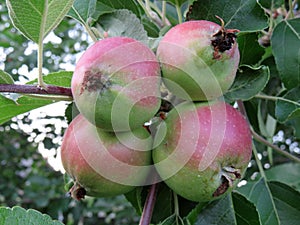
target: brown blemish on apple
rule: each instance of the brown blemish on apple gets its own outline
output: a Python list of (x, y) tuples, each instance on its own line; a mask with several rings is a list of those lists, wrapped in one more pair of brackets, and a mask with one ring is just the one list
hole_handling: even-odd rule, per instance
[(82, 82), (80, 94), (82, 94), (84, 90), (87, 90), (89, 92), (93, 92), (100, 91), (100, 93), (104, 90), (111, 86), (111, 82), (103, 76), (103, 75), (99, 70), (98, 72), (86, 71)]

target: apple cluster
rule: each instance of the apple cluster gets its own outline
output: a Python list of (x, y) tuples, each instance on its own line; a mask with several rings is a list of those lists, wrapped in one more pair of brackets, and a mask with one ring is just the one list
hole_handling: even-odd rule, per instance
[[(127, 193), (136, 187), (151, 184), (154, 172), (177, 194), (192, 201), (207, 201), (216, 199), (231, 191), (242, 177), (251, 158), (252, 142), (249, 126), (243, 115), (229, 104), (224, 102), (222, 97), (234, 81), (239, 62), (239, 53), (235, 34), (236, 30), (228, 30), (218, 24), (208, 21), (200, 20), (187, 22), (174, 26), (163, 36), (155, 53), (142, 42), (126, 37), (109, 37), (94, 43), (82, 56), (77, 63), (73, 76), (71, 86), (74, 101), (80, 113), (73, 119), (65, 133), (61, 149), (62, 162), (66, 172), (75, 180), (70, 192), (75, 199), (82, 199), (86, 195), (98, 197), (112, 196)], [(163, 112), (161, 92), (162, 85), (166, 86), (170, 95), (174, 96), (179, 104), (173, 104), (171, 110)], [(160, 117), (160, 123), (150, 124), (162, 113), (166, 116)], [(147, 130), (146, 123), (151, 125)]]

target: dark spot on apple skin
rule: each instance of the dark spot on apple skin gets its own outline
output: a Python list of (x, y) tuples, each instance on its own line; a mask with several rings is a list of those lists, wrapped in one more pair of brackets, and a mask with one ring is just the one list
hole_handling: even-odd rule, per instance
[(86, 71), (82, 82), (80, 93), (81, 94), (86, 90), (89, 92), (95, 92), (100, 91), (100, 93), (111, 86), (111, 82), (106, 78), (108, 76), (103, 76), (103, 75), (99, 70), (98, 72)]
[(229, 182), (224, 175), (223, 177), (222, 175), (221, 179), (222, 183), (221, 184), (213, 194), (212, 196), (215, 197), (217, 197), (225, 193), (228, 189), (230, 185), (229, 186)]

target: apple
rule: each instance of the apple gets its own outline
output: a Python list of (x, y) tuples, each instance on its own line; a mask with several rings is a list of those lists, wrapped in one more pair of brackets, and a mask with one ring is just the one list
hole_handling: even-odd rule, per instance
[[(72, 196), (76, 199), (82, 199), (85, 195), (97, 197), (105, 197), (118, 195), (126, 193), (132, 190), (137, 186), (143, 185), (148, 175), (149, 171), (148, 165), (151, 164), (151, 156), (152, 138), (145, 128), (138, 128), (133, 133), (129, 132), (124, 132), (117, 134), (110, 132), (106, 132), (96, 127), (85, 119), (83, 115), (79, 114), (71, 122), (64, 135), (61, 150), (61, 157), (63, 166), (66, 171), (74, 180), (74, 185), (70, 190)], [(133, 134), (136, 139), (131, 135)]]
[[(243, 175), (251, 158), (252, 148), (252, 139), (248, 123), (242, 114), (230, 105), (221, 101), (200, 103), (183, 102), (171, 110), (163, 123), (159, 125), (154, 142), (157, 146), (153, 152), (153, 159), (156, 168), (161, 178), (174, 192), (187, 199), (192, 201), (203, 202), (213, 200), (219, 198), (232, 190), (236, 185)], [(161, 140), (162, 134), (165, 134), (163, 139), (159, 144), (157, 140)]]
[(168, 89), (175, 95), (180, 98), (194, 101), (211, 100), (223, 95), (230, 87), (234, 81), (239, 62), (240, 57), (237, 43), (235, 39), (237, 30), (226, 30), (223, 23), (221, 26), (213, 22), (202, 20), (195, 20), (182, 23), (175, 26), (168, 31), (159, 43), (156, 54), (161, 64), (163, 80)]
[(160, 96), (160, 85), (161, 81), (160, 70), (160, 66), (153, 51), (142, 43), (131, 38), (123, 37), (113, 37), (99, 40), (86, 50), (77, 63), (72, 79), (71, 88), (75, 103), (81, 113), (92, 123), (103, 130), (119, 132), (120, 131), (128, 131), (140, 127), (157, 113), (161, 103)]

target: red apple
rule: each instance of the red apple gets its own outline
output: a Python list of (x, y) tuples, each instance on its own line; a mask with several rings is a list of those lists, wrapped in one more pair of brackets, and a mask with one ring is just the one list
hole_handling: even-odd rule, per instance
[(164, 123), (162, 123), (158, 129), (156, 140), (158, 140), (163, 133), (167, 132), (161, 144), (153, 151), (153, 159), (158, 172), (167, 185), (177, 193), (183, 197), (192, 201), (207, 201), (216, 199), (232, 190), (242, 176), (246, 169), (251, 157), (252, 147), (252, 139), (248, 123), (241, 113), (228, 104), (220, 101), (210, 103), (199, 103), (185, 102), (180, 104), (170, 111)]
[(169, 90), (175, 95), (183, 99), (196, 101), (201, 100), (209, 100), (214, 99), (222, 95), (227, 91), (234, 81), (240, 58), (237, 43), (235, 39), (235, 32), (238, 30), (226, 30), (224, 27), (212, 22), (203, 20), (197, 21), (190, 21), (177, 25), (169, 30), (162, 39), (159, 44), (157, 51), (157, 56), (161, 64), (163, 80)]
[[(135, 130), (133, 134), (129, 132), (124, 132), (117, 134), (110, 132), (106, 132), (96, 127), (85, 119), (80, 113), (70, 124), (65, 133), (63, 138), (63, 142), (61, 148), (61, 156), (63, 165), (66, 171), (74, 180), (75, 185), (71, 188), (70, 192), (74, 198), (79, 199), (83, 198), (85, 194), (90, 196), (101, 197), (113, 196), (126, 193), (132, 190), (137, 186), (143, 185), (148, 175), (149, 169), (148, 165), (151, 163), (151, 155), (152, 139), (146, 129), (142, 128)], [(136, 139), (132, 138), (134, 133)]]
[(111, 37), (99, 41), (93, 44), (82, 56), (77, 63), (73, 76), (71, 86), (72, 92), (76, 105), (81, 113), (92, 123), (102, 129), (109, 131), (126, 131), (140, 127), (154, 116), (160, 107), (160, 67), (155, 55), (148, 47), (140, 42), (130, 38), (124, 37)]

